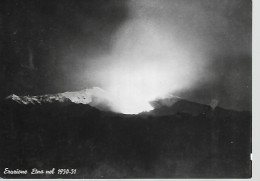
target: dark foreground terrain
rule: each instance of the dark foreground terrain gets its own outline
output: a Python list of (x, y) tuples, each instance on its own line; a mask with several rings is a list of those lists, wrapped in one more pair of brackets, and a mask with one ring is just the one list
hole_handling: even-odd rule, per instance
[[(137, 115), (125, 115), (100, 111), (88, 105), (72, 104), (19, 105), (15, 103), (6, 102), (2, 104), (0, 124), (0, 177), (5, 178), (247, 178), (251, 177), (251, 162), (250, 158), (251, 148), (251, 113), (226, 110), (218, 107), (214, 110), (207, 106), (185, 101), (179, 101), (171, 107), (162, 107), (151, 112)], [(4, 174), (5, 167), (11, 170), (28, 170), (28, 175), (15, 174)], [(39, 170), (50, 170), (55, 167), (55, 174), (33, 174), (29, 173), (35, 168)], [(57, 174), (59, 169), (76, 169), (76, 174)]]

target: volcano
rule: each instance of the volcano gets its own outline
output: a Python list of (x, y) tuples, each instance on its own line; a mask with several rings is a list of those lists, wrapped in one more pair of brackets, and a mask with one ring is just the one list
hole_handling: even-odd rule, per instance
[[(115, 178), (251, 178), (251, 140), (252, 116), (251, 112), (230, 110), (217, 107), (213, 110), (210, 106), (175, 97), (160, 99), (150, 102), (154, 109), (148, 112), (129, 115), (116, 112), (109, 107), (111, 101), (102, 89), (96, 88), (75, 92), (69, 92), (36, 96), (23, 96), (11, 95), (1, 102), (0, 120), (0, 177), (5, 178)], [(4, 174), (4, 168), (26, 170), (30, 172), (26, 175), (14, 174)], [(40, 170), (47, 170), (56, 169), (55, 174), (29, 174), (33, 168)], [(58, 175), (57, 169), (76, 169), (76, 174)]]

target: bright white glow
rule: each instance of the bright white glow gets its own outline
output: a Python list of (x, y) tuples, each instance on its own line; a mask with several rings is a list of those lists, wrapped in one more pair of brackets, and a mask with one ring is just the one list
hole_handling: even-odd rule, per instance
[(114, 109), (127, 114), (132, 114), (153, 109), (149, 103), (149, 102), (159, 97), (164, 96), (170, 92), (184, 88), (191, 84), (193, 71), (190, 65), (190, 58), (185, 51), (172, 42), (167, 34), (151, 23), (140, 21), (127, 22), (119, 31), (116, 35), (113, 53), (110, 59), (111, 62), (109, 66), (102, 70), (101, 79), (106, 80), (104, 89), (108, 91), (113, 98)]
[[(119, 71), (111, 77), (113, 79), (110, 87), (108, 90), (114, 97), (116, 110), (118, 110), (123, 113), (129, 114), (140, 113), (138, 112), (153, 110), (149, 102), (157, 97), (159, 92), (163, 85), (160, 79), (162, 76), (158, 71), (150, 69), (140, 69), (142, 70), (137, 70), (129, 72), (128, 70), (124, 71)], [(117, 77), (119, 78), (114, 78)]]
[(102, 66), (93, 64), (91, 68), (96, 71), (93, 75), (96, 82), (101, 82), (102, 86), (110, 95), (112, 102), (112, 106), (116, 111), (128, 114), (133, 114), (154, 109), (150, 106), (149, 102), (159, 97), (163, 97), (167, 94), (190, 88), (200, 79), (199, 75), (205, 65), (202, 58), (195, 47), (183, 43), (178, 37), (174, 27), (170, 27), (152, 18), (139, 16), (138, 14), (133, 14), (132, 18), (127, 21), (121, 26), (112, 39), (112, 49), (110, 55), (106, 55), (102, 57), (97, 58), (95, 62), (103, 62)]
[[(110, 72), (108, 74), (109, 83), (106, 89), (113, 97), (114, 106), (117, 111), (127, 114), (132, 114), (139, 113), (143, 111), (148, 111), (153, 109), (149, 103), (151, 101), (155, 99), (159, 96), (162, 96), (168, 93), (174, 89), (174, 85), (172, 85), (172, 81), (169, 82), (168, 71), (165, 66), (160, 66), (159, 64), (151, 65), (143, 60), (140, 63), (134, 66), (130, 63), (126, 63), (122, 65), (118, 64), (116, 67), (110, 68)], [(176, 80), (176, 86), (179, 84)], [(130, 60), (125, 62), (131, 62)]]

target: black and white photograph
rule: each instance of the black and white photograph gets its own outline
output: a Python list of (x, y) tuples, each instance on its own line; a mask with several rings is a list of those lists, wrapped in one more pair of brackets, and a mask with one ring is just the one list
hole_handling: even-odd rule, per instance
[(248, 179), (252, 177), (252, 0), (0, 0), (0, 178), (7, 179), (228, 179)]

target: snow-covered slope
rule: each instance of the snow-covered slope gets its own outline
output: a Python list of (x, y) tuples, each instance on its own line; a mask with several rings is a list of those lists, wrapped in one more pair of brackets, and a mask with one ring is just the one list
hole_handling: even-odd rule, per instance
[(26, 105), (35, 104), (33, 105), (38, 105), (48, 103), (67, 103), (84, 104), (88, 104), (94, 107), (96, 107), (100, 109), (105, 109), (107, 110), (109, 106), (109, 97), (105, 91), (100, 88), (96, 87), (95, 87), (91, 89), (86, 89), (79, 91), (71, 92), (67, 92), (54, 94), (50, 94), (33, 96), (28, 95), (26, 96), (18, 96), (14, 94), (11, 95), (7, 97), (6, 98), (7, 101), (13, 101), (20, 104)]
[(10, 95), (11, 96), (6, 97), (6, 100), (13, 101), (17, 103), (26, 105), (33, 104), (38, 104), (49, 103), (60, 102), (65, 103), (63, 102), (71, 101), (69, 99), (64, 96), (63, 96), (60, 94), (50, 94), (46, 95), (32, 96), (18, 96), (14, 94)]

